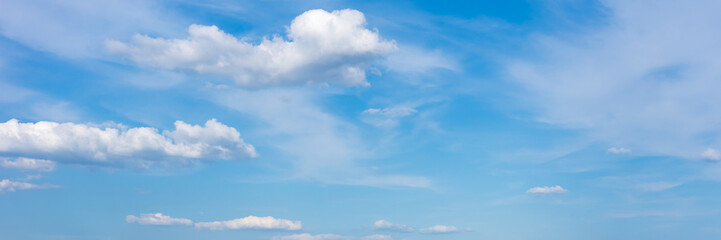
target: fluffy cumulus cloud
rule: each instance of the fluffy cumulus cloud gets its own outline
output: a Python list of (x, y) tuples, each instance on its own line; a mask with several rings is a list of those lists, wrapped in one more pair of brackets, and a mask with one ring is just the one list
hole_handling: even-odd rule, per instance
[(44, 172), (50, 172), (54, 170), (56, 166), (55, 162), (47, 160), (27, 158), (23, 157), (19, 157), (14, 159), (4, 158), (0, 158), (0, 165), (4, 168), (12, 168), (17, 169), (37, 171)]
[(188, 31), (189, 35), (187, 39), (171, 39), (155, 38), (144, 35), (136, 35), (127, 43), (111, 40), (106, 43), (107, 49), (111, 52), (125, 56), (143, 66), (165, 69), (191, 70), (203, 74), (211, 74), (232, 77), (238, 85), (246, 87), (259, 87), (279, 85), (323, 84), (332, 83), (348, 86), (365, 86), (370, 84), (366, 81), (366, 71), (374, 60), (396, 49), (395, 42), (382, 40), (377, 31), (367, 29), (364, 15), (356, 10), (347, 9), (329, 12), (322, 10), (310, 10), (296, 17), (287, 28), (287, 39), (280, 36), (264, 39), (258, 44), (250, 43), (226, 33), (214, 26), (191, 25)]
[[(21, 157), (41, 158), (65, 163), (114, 166), (123, 165), (132, 165), (138, 167), (147, 167), (153, 164), (187, 163), (194, 159), (225, 159), (232, 160), (253, 157), (257, 155), (252, 145), (246, 144), (240, 137), (238, 131), (219, 122), (214, 119), (207, 121), (204, 126), (187, 124), (181, 121), (175, 122), (175, 130), (161, 132), (154, 128), (145, 127), (129, 128), (122, 125), (117, 125), (102, 128), (91, 124), (60, 123), (43, 121), (35, 123), (21, 123), (17, 120), (12, 119), (4, 123), (0, 123), (0, 154)], [(47, 165), (49, 163), (36, 160), (24, 160), (25, 164), (35, 163)]]
[(386, 220), (379, 220), (373, 223), (373, 225), (374, 229), (381, 230), (399, 231), (402, 232), (410, 232), (414, 231), (414, 228), (406, 225), (398, 224), (390, 222)]
[(710, 148), (701, 153), (701, 158), (707, 160), (717, 161), (721, 160), (721, 154), (718, 150)]
[(449, 233), (453, 233), (461, 231), (462, 230), (457, 227), (453, 226), (439, 225), (438, 225), (418, 230), (422, 233), (430, 234)]
[(527, 190), (526, 193), (537, 195), (542, 196), (540, 195), (556, 194), (560, 194), (568, 192), (567, 190), (562, 187), (558, 185), (550, 187), (549, 186), (539, 187), (534, 187)]
[(196, 223), (195, 227), (199, 229), (216, 230), (225, 230), (248, 229), (265, 229), (288, 230), (299, 230), (303, 227), (300, 221), (294, 221), (283, 219), (277, 219), (270, 216), (265, 217), (249, 216), (248, 217), (225, 221), (201, 222)]
[(667, 0), (651, 1), (634, 1), (608, 0), (601, 1), (605, 22), (591, 25), (579, 33), (567, 32), (557, 35), (536, 36), (530, 43), (532, 56), (508, 62), (508, 72), (512, 80), (522, 87), (523, 104), (531, 103), (538, 120), (575, 129), (582, 129), (595, 141), (606, 141), (614, 144), (634, 146), (634, 152), (643, 154), (668, 155), (694, 159), (699, 158), (699, 147), (721, 145), (721, 109), (717, 106), (721, 99), (721, 84), (717, 83), (721, 76), (721, 49), (717, 46), (721, 38), (721, 30), (716, 23), (721, 21), (721, 1), (688, 2)]
[(54, 188), (58, 187), (57, 186), (51, 185), (38, 185), (30, 183), (24, 182), (13, 181), (8, 179), (3, 179), (0, 183), (0, 193), (9, 192), (13, 192), (17, 190), (39, 189)]
[(192, 221), (188, 219), (178, 218), (173, 218), (169, 216), (164, 215), (161, 213), (150, 213), (146, 214), (142, 214), (139, 216), (130, 215), (126, 216), (126, 221), (129, 223), (135, 223), (145, 225), (160, 225), (164, 226), (177, 225), (192, 225)]
[(612, 147), (607, 150), (608, 153), (617, 154), (627, 154), (631, 153), (631, 150), (626, 148), (620, 148)]
[(392, 127), (396, 126), (401, 118), (406, 117), (417, 112), (414, 108), (399, 106), (379, 109), (381, 108), (371, 108), (366, 110), (362, 112), (362, 120), (367, 123), (373, 125), (377, 127)]

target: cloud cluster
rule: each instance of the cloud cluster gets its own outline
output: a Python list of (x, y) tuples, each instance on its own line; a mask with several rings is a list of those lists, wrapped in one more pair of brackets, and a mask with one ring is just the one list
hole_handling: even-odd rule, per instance
[(294, 221), (283, 219), (278, 219), (270, 216), (264, 217), (250, 216), (242, 218), (226, 221), (200, 222), (193, 224), (193, 221), (189, 219), (179, 218), (174, 218), (164, 215), (161, 213), (146, 213), (139, 216), (130, 215), (126, 216), (126, 221), (129, 223), (135, 223), (143, 225), (160, 225), (164, 226), (175, 225), (193, 225), (198, 229), (202, 229), (215, 231), (224, 230), (253, 229), (278, 230), (298, 230), (302, 229), (302, 225), (300, 221)]
[(300, 221), (294, 221), (283, 219), (277, 219), (270, 216), (264, 217), (248, 216), (248, 217), (225, 221), (203, 222), (196, 223), (195, 227), (199, 229), (216, 230), (226, 230), (249, 229), (267, 229), (290, 230), (299, 230), (303, 227)]
[(540, 196), (541, 195), (556, 194), (560, 194), (568, 192), (567, 190), (558, 185), (550, 187), (546, 186), (542, 187), (534, 187), (527, 190), (526, 193), (528, 193)]
[(192, 221), (188, 219), (180, 218), (174, 218), (164, 215), (160, 213), (150, 213), (146, 214), (142, 214), (138, 217), (139, 216), (130, 215), (126, 216), (126, 221), (129, 223), (135, 223), (143, 225), (162, 225), (166, 226), (175, 225), (192, 225)]
[(257, 45), (243, 40), (226, 33), (214, 26), (191, 25), (188, 31), (189, 35), (187, 39), (171, 39), (155, 38), (143, 35), (135, 35), (129, 44), (113, 40), (106, 42), (108, 51), (125, 56), (143, 66), (166, 69), (192, 70), (202, 74), (211, 74), (232, 77), (238, 85), (245, 87), (258, 87), (282, 85), (320, 84), (335, 83), (347, 86), (365, 86), (370, 84), (366, 81), (366, 70), (374, 60), (397, 48), (394, 41), (383, 41), (376, 31), (367, 29), (364, 15), (360, 11), (348, 9), (329, 12), (317, 9), (308, 11), (296, 17), (287, 28), (287, 40), (280, 36), (264, 39)]
[[(88, 124), (62, 123), (42, 121), (35, 123), (21, 123), (14, 118), (4, 123), (0, 123), (0, 153), (11, 156), (47, 159), (63, 163), (68, 163), (90, 165), (132, 165), (138, 167), (147, 167), (152, 164), (186, 163), (190, 160), (197, 159), (223, 159), (234, 160), (258, 156), (253, 146), (244, 142), (236, 130), (212, 119), (206, 122), (204, 126), (192, 125), (179, 121), (175, 122), (175, 130), (159, 132), (156, 128), (142, 127), (130, 128), (120, 125), (102, 128)], [(34, 160), (26, 159), (7, 164), (12, 165), (51, 164), (42, 160)]]
[(13, 160), (6, 158), (0, 158), (0, 165), (4, 168), (12, 168), (17, 169), (37, 171), (44, 172), (50, 172), (54, 170), (56, 166), (55, 162), (47, 160), (27, 158), (23, 157), (18, 157)]

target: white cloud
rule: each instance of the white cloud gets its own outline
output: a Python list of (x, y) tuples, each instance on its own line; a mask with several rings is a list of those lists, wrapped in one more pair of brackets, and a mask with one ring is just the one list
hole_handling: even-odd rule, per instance
[(658, 182), (641, 183), (635, 187), (643, 191), (650, 192), (664, 191), (681, 185), (683, 183), (677, 182), (664, 182), (662, 181)]
[(188, 219), (180, 218), (174, 218), (164, 215), (160, 213), (149, 213), (147, 214), (142, 214), (138, 217), (133, 215), (126, 216), (126, 221), (129, 223), (135, 223), (143, 225), (162, 225), (166, 226), (173, 225), (192, 225), (192, 221)]
[(560, 194), (568, 192), (568, 191), (560, 186), (556, 185), (551, 187), (546, 186), (542, 187), (534, 187), (527, 190), (526, 192), (531, 194), (538, 195), (556, 194)]
[(31, 90), (13, 85), (4, 82), (0, 79), (0, 104), (9, 103), (14, 103), (18, 102), (23, 101), (33, 96), (37, 95), (37, 93)]
[(3, 179), (0, 183), (0, 193), (7, 192), (13, 192), (17, 190), (39, 189), (53, 188), (57, 188), (57, 186), (53, 185), (38, 185), (30, 183), (24, 182), (12, 181), (7, 179)]
[(393, 238), (388, 235), (372, 235), (361, 237), (351, 237), (334, 234), (321, 234), (313, 235), (306, 233), (296, 234), (284, 236), (278, 236), (271, 238), (274, 240), (351, 240), (355, 239), (362, 240), (392, 240)]
[(274, 240), (327, 240), (344, 239), (348, 239), (348, 238), (340, 235), (332, 234), (322, 234), (312, 235), (307, 233), (303, 233), (301, 234), (296, 234), (284, 236), (278, 236), (271, 238)]
[(27, 170), (31, 170), (45, 172), (50, 172), (55, 169), (56, 163), (52, 161), (46, 160), (28, 158), (22, 157), (17, 157), (14, 161), (7, 158), (0, 158), (0, 166), (7, 168), (11, 168)]
[(216, 230), (224, 230), (247, 229), (268, 229), (291, 230), (299, 230), (303, 227), (300, 221), (294, 221), (283, 219), (277, 219), (270, 216), (264, 217), (248, 216), (248, 217), (226, 221), (202, 222), (195, 223), (195, 227), (199, 229)]
[(361, 238), (361, 240), (390, 240), (394, 239), (389, 235), (386, 235), (374, 234), (376, 235), (372, 235), (366, 236)]
[(564, 32), (557, 35), (547, 35), (537, 34), (528, 44), (533, 50), (527, 58), (508, 62), (508, 71), (513, 81), (521, 86), (521, 104), (530, 105), (538, 120), (574, 129), (581, 129), (593, 141), (603, 141), (634, 146), (634, 151), (646, 154), (675, 156), (693, 159), (698, 158), (698, 146), (721, 145), (721, 110), (717, 106), (721, 99), (721, 84), (717, 83), (721, 76), (720, 60), (721, 50), (717, 46), (721, 36), (721, 29), (715, 23), (721, 21), (718, 11), (721, 7), (721, 1), (703, 1), (692, 3), (666, 0), (656, 1), (630, 1), (608, 0), (601, 1), (604, 18), (602, 23), (589, 25), (578, 33)]
[(721, 160), (721, 154), (718, 150), (710, 148), (701, 153), (701, 158), (703, 159), (716, 161)]
[(213, 119), (206, 122), (204, 126), (192, 125), (179, 121), (175, 122), (175, 130), (159, 133), (157, 129), (146, 127), (128, 128), (122, 125), (102, 128), (87, 124), (61, 123), (43, 121), (35, 123), (21, 123), (16, 120), (12, 119), (4, 123), (0, 123), (0, 153), (7, 155), (42, 158), (64, 163), (110, 165), (124, 165), (131, 164), (137, 167), (147, 167), (151, 164), (158, 163), (162, 164), (183, 163), (193, 159), (238, 159), (253, 157), (257, 155), (252, 145), (246, 144), (235, 129), (222, 124)]
[(366, 80), (366, 70), (373, 61), (383, 55), (396, 49), (395, 42), (381, 40), (377, 32), (367, 29), (364, 15), (356, 10), (348, 9), (329, 12), (317, 9), (308, 11), (296, 17), (287, 28), (287, 40), (279, 36), (275, 36), (270, 39), (263, 39), (257, 46), (226, 33), (214, 26), (190, 25), (188, 39), (170, 39), (154, 38), (143, 35), (135, 35), (130, 43), (111, 40), (106, 44), (109, 51), (126, 56), (141, 65), (165, 69), (185, 69), (204, 74), (214, 74), (232, 77), (238, 85), (246, 87), (259, 87), (281, 85), (292, 85), (336, 83), (347, 86), (365, 86), (370, 84)]
[(398, 106), (393, 107), (383, 108), (382, 109), (376, 108), (371, 108), (366, 110), (362, 112), (362, 120), (367, 123), (373, 125), (377, 127), (392, 127), (396, 126), (401, 118), (408, 116), (417, 112), (418, 111), (410, 107)]
[(462, 231), (457, 227), (453, 226), (439, 225), (438, 225), (418, 230), (422, 233), (430, 234), (443, 233), (452, 233)]
[[(265, 126), (257, 129), (257, 135), (253, 135), (256, 142), (265, 140), (269, 145), (276, 147), (277, 151), (287, 156), (289, 169), (288, 178), (298, 178), (337, 184), (361, 185), (370, 186), (397, 186), (427, 188), (432, 185), (431, 180), (422, 177), (397, 174), (391, 175), (380, 175), (357, 163), (357, 159), (366, 159), (373, 158), (374, 152), (362, 139), (358, 130), (355, 126), (341, 119), (326, 111), (317, 104), (319, 100), (318, 92), (307, 89), (276, 89), (251, 90), (240, 89), (220, 90), (213, 90), (211, 97), (215, 97), (215, 102), (219, 104), (256, 118)], [(246, 104), (250, 102), (257, 104)]]
[(410, 232), (414, 231), (414, 228), (409, 226), (400, 224), (392, 223), (386, 220), (379, 220), (375, 222), (374, 221), (373, 228), (379, 230), (388, 230), (404, 232)]
[(97, 1), (88, 0), (66, 1), (41, 0), (35, 1), (12, 1), (3, 1), (0, 11), (0, 33), (4, 36), (36, 50), (52, 52), (62, 56), (71, 57), (100, 57), (99, 53), (103, 52), (103, 41), (107, 39), (131, 34), (139, 31), (155, 33), (167, 33), (184, 27), (185, 22), (170, 11), (163, 8), (157, 1), (137, 0), (119, 0)]
[(607, 150), (608, 153), (617, 154), (627, 154), (631, 153), (631, 149), (621, 148), (612, 147)]

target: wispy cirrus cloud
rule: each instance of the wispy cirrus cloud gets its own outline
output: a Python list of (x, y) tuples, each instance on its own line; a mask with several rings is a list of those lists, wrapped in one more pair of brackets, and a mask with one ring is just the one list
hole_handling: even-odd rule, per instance
[[(426, 177), (397, 174), (378, 174), (360, 166), (357, 160), (373, 157), (373, 151), (367, 142), (362, 138), (356, 126), (343, 120), (324, 109), (316, 103), (320, 97), (318, 93), (304, 89), (297, 89), (265, 89), (252, 91), (240, 89), (224, 89), (211, 91), (211, 96), (216, 103), (253, 117), (259, 121), (265, 123), (265, 127), (258, 129), (271, 145), (294, 161), (287, 162), (291, 172), (288, 177), (314, 180), (329, 183), (340, 184), (374, 186), (397, 186), (423, 188), (432, 187), (432, 181)], [(260, 104), (245, 104), (249, 102), (255, 102)]]
[(717, 46), (721, 31), (714, 23), (721, 19), (717, 13), (721, 3), (712, 1), (698, 2), (691, 4), (674, 1), (635, 2), (610, 0), (601, 2), (604, 19), (598, 24), (583, 26), (583, 31), (554, 34), (539, 34), (528, 42), (530, 56), (518, 58), (507, 62), (507, 72), (514, 83), (521, 85), (519, 100), (528, 106), (538, 121), (574, 129), (582, 129), (592, 141), (605, 141), (613, 144), (633, 146), (636, 153), (674, 156), (698, 160), (700, 150), (708, 146), (721, 146), (720, 131), (721, 111), (714, 105), (721, 100), (721, 85), (717, 84), (721, 71), (717, 66), (721, 52)]

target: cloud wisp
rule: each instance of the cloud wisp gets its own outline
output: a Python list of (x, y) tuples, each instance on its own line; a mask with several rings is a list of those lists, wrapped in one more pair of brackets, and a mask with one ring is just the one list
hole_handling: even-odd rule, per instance
[(14, 192), (18, 190), (40, 189), (57, 188), (58, 188), (58, 186), (52, 185), (39, 185), (31, 183), (26, 182), (14, 181), (8, 179), (4, 179), (0, 181), (0, 193), (10, 192)]
[(419, 230), (420, 233), (429, 234), (439, 234), (452, 233), (459, 232), (462, 230), (457, 227), (453, 226), (441, 225), (436, 225), (431, 227), (425, 228)]
[(131, 223), (135, 223), (143, 225), (159, 225), (163, 226), (178, 225), (192, 225), (192, 221), (188, 219), (180, 218), (173, 218), (169, 216), (164, 215), (161, 213), (149, 213), (145, 214), (142, 214), (139, 216), (130, 215), (126, 216), (126, 222)]
[(715, 23), (721, 19), (717, 13), (721, 3), (710, 1), (704, 4), (690, 4), (674, 1), (654, 1), (652, 5), (645, 2), (617, 1), (602, 1), (605, 18), (603, 23), (577, 32), (567, 32), (557, 35), (537, 35), (528, 44), (533, 49), (531, 56), (507, 62), (507, 69), (511, 80), (520, 86), (519, 100), (525, 104), (529, 103), (537, 120), (571, 129), (582, 129), (592, 141), (603, 141), (615, 144), (634, 146), (634, 152), (653, 155), (666, 155), (698, 160), (700, 148), (721, 145), (720, 131), (721, 112), (715, 104), (721, 100), (721, 87), (718, 83), (721, 71), (717, 66), (721, 52), (717, 46), (721, 36), (721, 31)]
[(373, 227), (374, 229), (379, 230), (386, 230), (404, 232), (412, 232), (416, 230), (412, 227), (405, 225), (400, 224), (392, 223), (386, 220), (379, 220), (375, 222), (374, 221)]
[(396, 126), (399, 122), (401, 118), (406, 117), (413, 114), (417, 112), (417, 110), (413, 108), (401, 106), (395, 106), (397, 107), (377, 108), (370, 108), (362, 112), (362, 120), (367, 123), (374, 126), (382, 128), (388, 128)]
[(534, 187), (527, 190), (526, 193), (532, 194), (538, 196), (542, 196), (552, 194), (561, 194), (566, 193), (569, 191), (558, 185), (550, 187), (549, 186), (539, 187)]
[(231, 230), (256, 229), (263, 230), (288, 230), (290, 231), (303, 229), (300, 221), (295, 221), (284, 219), (275, 218), (270, 216), (263, 217), (251, 216), (225, 221), (199, 222), (194, 223), (192, 220), (183, 218), (175, 218), (159, 213), (145, 213), (138, 216), (132, 215), (126, 216), (126, 222), (144, 225), (150, 225), (163, 226), (178, 225), (193, 226), (197, 229), (214, 231)]
[(464, 231), (470, 231), (470, 228), (461, 229), (455, 226), (445, 225), (437, 225), (429, 227), (417, 229), (413, 227), (401, 224), (393, 223), (386, 220), (379, 220), (373, 223), (373, 227), (375, 230), (392, 231), (408, 233), (413, 232), (418, 232), (424, 234), (435, 234), (452, 233)]
[(388, 235), (372, 235), (360, 237), (353, 237), (334, 234), (318, 234), (314, 235), (307, 233), (300, 234), (296, 234), (283, 236), (276, 236), (271, 239), (274, 240), (392, 240), (393, 238)]
[[(364, 142), (355, 126), (331, 114), (317, 104), (319, 98), (318, 93), (305, 89), (265, 89), (252, 91), (240, 89), (220, 90), (213, 92), (214, 102), (253, 117), (264, 123), (268, 127), (260, 129), (262, 136), (280, 152), (288, 156), (291, 174), (286, 177), (307, 179), (329, 183), (338, 184), (376, 186), (396, 186), (422, 188), (432, 188), (432, 181), (424, 177), (397, 174), (391, 175), (380, 175), (360, 166), (356, 161), (373, 157), (373, 150)], [(252, 102), (260, 104), (246, 104)]]
[(631, 150), (626, 148), (622, 148), (612, 147), (607, 150), (608, 153), (615, 154), (630, 154), (631, 152)]
[(16, 169), (36, 171), (43, 172), (50, 172), (54, 170), (56, 166), (55, 162), (47, 160), (27, 158), (23, 157), (18, 157), (13, 160), (6, 158), (0, 158), (0, 165), (4, 168), (11, 168)]
[(155, 38), (143, 35), (135, 35), (129, 43), (111, 40), (106, 43), (108, 51), (127, 57), (142, 66), (167, 69), (191, 70), (203, 74), (220, 75), (233, 78), (239, 86), (254, 88), (283, 85), (314, 85), (334, 83), (345, 86), (367, 86), (366, 70), (374, 60), (396, 49), (395, 42), (382, 40), (377, 31), (366, 28), (365, 16), (357, 10), (348, 9), (329, 12), (317, 9), (307, 11), (295, 18), (287, 28), (287, 40), (277, 35), (269, 39), (264, 39), (257, 45), (237, 38), (213, 26), (191, 25), (188, 31), (189, 35), (187, 39), (171, 39)]

